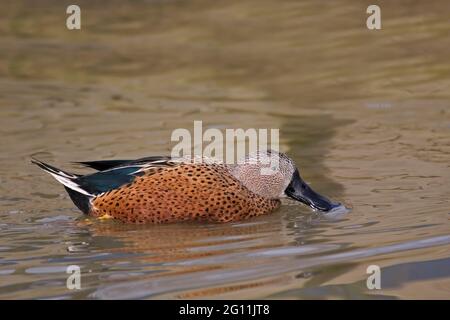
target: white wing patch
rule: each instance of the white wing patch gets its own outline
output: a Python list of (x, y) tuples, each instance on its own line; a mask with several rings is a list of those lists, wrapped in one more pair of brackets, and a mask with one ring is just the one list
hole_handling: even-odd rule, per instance
[(69, 178), (58, 174), (47, 171), (48, 173), (54, 177), (54, 178), (65, 186), (73, 190), (86, 195), (92, 197), (93, 195), (82, 189), (79, 185)]
[(32, 159), (32, 162), (39, 166), (42, 169), (54, 177), (57, 181), (61, 183), (65, 186), (73, 190), (93, 198), (93, 195), (84, 190), (75, 182), (74, 183), (74, 179), (78, 178), (78, 176), (73, 174), (68, 173), (49, 165), (42, 162), (36, 159)]

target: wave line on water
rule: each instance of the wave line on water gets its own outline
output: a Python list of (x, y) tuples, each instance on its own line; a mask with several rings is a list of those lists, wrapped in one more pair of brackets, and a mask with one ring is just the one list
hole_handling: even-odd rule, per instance
[(166, 293), (183, 291), (201, 288), (216, 286), (241, 281), (247, 281), (266, 277), (277, 276), (281, 274), (303, 269), (336, 263), (348, 262), (354, 260), (374, 256), (409, 250), (414, 250), (450, 244), (450, 235), (444, 235), (435, 237), (367, 249), (359, 249), (351, 251), (326, 255), (319, 257), (308, 258), (299, 260), (297, 257), (291, 261), (285, 261), (280, 262), (279, 255), (274, 261), (259, 265), (255, 264), (253, 260), (249, 268), (244, 269), (240, 268), (236, 268), (224, 270), (192, 273), (137, 281), (110, 285), (101, 287), (89, 295), (91, 298), (104, 299), (132, 299), (145, 298)]

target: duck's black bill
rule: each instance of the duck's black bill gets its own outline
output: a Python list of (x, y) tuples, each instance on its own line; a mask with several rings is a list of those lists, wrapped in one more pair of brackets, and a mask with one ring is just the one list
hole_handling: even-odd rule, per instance
[(317, 193), (308, 186), (302, 179), (299, 174), (298, 170), (296, 170), (293, 175), (292, 179), (288, 187), (286, 188), (285, 193), (286, 195), (311, 207), (318, 210), (323, 211), (329, 211), (341, 205), (340, 203), (334, 202), (323, 196)]

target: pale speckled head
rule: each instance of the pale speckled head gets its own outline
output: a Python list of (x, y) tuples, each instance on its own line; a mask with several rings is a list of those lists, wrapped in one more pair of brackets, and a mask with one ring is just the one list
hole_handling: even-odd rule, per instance
[(251, 191), (261, 196), (272, 199), (277, 199), (286, 196), (306, 204), (315, 209), (323, 211), (328, 211), (340, 205), (339, 203), (333, 202), (312, 190), (302, 179), (296, 166), (293, 160), (286, 155), (272, 150), (267, 150), (256, 153), (247, 157), (243, 160), (234, 165), (229, 166), (231, 174), (241, 182), (246, 187)]

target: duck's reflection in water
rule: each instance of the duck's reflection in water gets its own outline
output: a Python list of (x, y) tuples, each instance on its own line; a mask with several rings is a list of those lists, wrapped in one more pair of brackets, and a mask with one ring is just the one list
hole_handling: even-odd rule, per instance
[[(109, 221), (86, 220), (78, 223), (79, 227), (86, 228), (90, 236), (90, 250), (95, 251), (97, 247), (104, 251), (106, 246), (113, 257), (120, 257), (116, 263), (108, 262), (105, 266), (110, 269), (102, 272), (101, 286), (91, 294), (95, 297), (108, 298), (142, 298), (174, 291), (183, 291), (197, 288), (221, 285), (230, 290), (230, 285), (239, 287), (246, 286), (253, 287), (269, 283), (285, 271), (302, 270), (297, 260), (341, 249), (342, 245), (328, 244), (318, 236), (325, 230), (321, 222), (323, 218), (312, 214), (305, 208), (304, 214), (298, 214), (298, 207), (287, 206), (272, 215), (254, 219), (250, 221), (230, 224), (197, 224), (187, 223), (157, 226), (132, 226)], [(131, 276), (117, 283), (119, 274), (125, 272)], [(246, 283), (235, 284), (242, 281)]]

